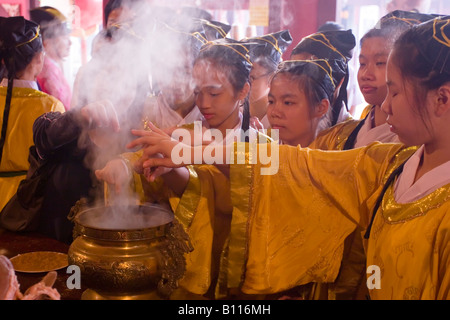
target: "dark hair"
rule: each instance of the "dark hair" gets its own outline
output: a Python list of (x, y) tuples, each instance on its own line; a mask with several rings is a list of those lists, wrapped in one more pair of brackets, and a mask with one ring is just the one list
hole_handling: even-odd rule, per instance
[(338, 60), (343, 61), (337, 65), (337, 69), (333, 70), (333, 78), (335, 79), (336, 87), (343, 80), (342, 84), (339, 89), (337, 97), (332, 104), (331, 108), (332, 112), (331, 119), (331, 125), (335, 125), (337, 122), (342, 108), (348, 108), (347, 86), (349, 81), (348, 61), (352, 58), (354, 48), (356, 44), (356, 41), (351, 29), (347, 30), (336, 30), (317, 32), (308, 36), (303, 38), (291, 52), (291, 56), (304, 52), (307, 52), (314, 55), (319, 59)]
[(8, 84), (3, 115), (3, 122), (0, 134), (0, 161), (1, 161), (5, 139), (9, 115), (12, 96), (13, 82), (17, 75), (29, 65), (36, 54), (42, 51), (43, 47), (38, 25), (31, 21), (25, 19), (22, 16), (5, 18), (0, 17), (0, 50), (1, 78), (5, 76), (3, 73), (7, 72)]
[(318, 32), (329, 31), (344, 30), (344, 26), (334, 21), (328, 21), (323, 24), (317, 29)]
[(386, 40), (387, 40), (386, 45), (386, 47), (389, 47), (393, 45), (395, 41), (408, 27), (404, 26), (405, 27), (399, 27), (395, 28), (393, 27), (377, 28), (373, 28), (366, 32), (360, 40), (360, 46), (362, 46), (365, 40), (370, 39), (368, 38), (380, 37)]
[(315, 106), (320, 103), (323, 99), (327, 99), (332, 106), (333, 100), (334, 87), (333, 80), (315, 64), (311, 61), (287, 61), (280, 64), (279, 68), (271, 79), (271, 82), (278, 74), (287, 74), (291, 76), (293, 81), (299, 82), (298, 83), (300, 91), (305, 93), (309, 106)]
[(103, 12), (104, 14), (104, 27), (106, 27), (109, 17), (112, 11), (122, 7), (124, 2), (128, 2), (125, 0), (109, 0), (105, 7)]
[(67, 19), (62, 12), (55, 8), (50, 6), (42, 6), (30, 10), (30, 20), (40, 25), (42, 36), (44, 40), (54, 38), (59, 36), (66, 35), (70, 34), (71, 30), (68, 24)]
[[(231, 49), (225, 45), (206, 45), (204, 49), (201, 50), (194, 63), (204, 59), (212, 61), (215, 65), (220, 66), (220, 69), (223, 70), (232, 86), (235, 94), (244, 88), (245, 84), (249, 82), (250, 71), (252, 65), (250, 60), (246, 60), (243, 55), (237, 53), (235, 50)], [(245, 133), (249, 130), (250, 115), (249, 108), (249, 98), (248, 94), (244, 102), (244, 107), (242, 128)]]
[(36, 54), (43, 50), (43, 46), (38, 25), (31, 21), (26, 20), (22, 17), (12, 17), (10, 18), (1, 18), (1, 23), (0, 42), (0, 62), (3, 61), (4, 65), (4, 71), (8, 71), (8, 77), (14, 77), (28, 66)]
[(278, 66), (278, 64), (268, 57), (264, 55), (261, 55), (252, 61), (252, 63), (257, 63), (267, 71), (267, 73), (272, 73), (276, 71)]
[(425, 56), (421, 53), (416, 40), (420, 35), (420, 31), (416, 28), (412, 28), (402, 34), (395, 43), (391, 55), (392, 62), (398, 67), (404, 80), (413, 86), (414, 95), (410, 101), (414, 108), (420, 113), (425, 124), (425, 118), (427, 118), (426, 108), (422, 108), (425, 104), (426, 95), (428, 91), (438, 88), (450, 80), (450, 74), (445, 72), (440, 72), (432, 62)]

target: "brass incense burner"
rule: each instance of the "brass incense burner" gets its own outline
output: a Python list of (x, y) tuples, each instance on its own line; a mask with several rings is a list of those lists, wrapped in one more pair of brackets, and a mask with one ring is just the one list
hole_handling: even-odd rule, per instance
[(178, 284), (177, 281), (184, 275), (185, 267), (184, 253), (191, 250), (188, 237), (181, 226), (175, 220), (172, 212), (159, 205), (138, 205), (127, 207), (103, 206), (77, 210), (71, 213), (74, 224), (74, 240), (69, 249), (68, 256), (70, 265), (76, 265), (80, 267), (82, 284), (89, 288), (82, 294), (82, 299), (108, 299), (112, 300), (135, 299), (167, 299)]

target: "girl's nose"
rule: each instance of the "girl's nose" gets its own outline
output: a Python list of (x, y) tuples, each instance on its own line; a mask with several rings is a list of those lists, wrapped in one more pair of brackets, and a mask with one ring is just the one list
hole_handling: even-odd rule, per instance
[(388, 116), (392, 114), (391, 102), (389, 96), (387, 96), (381, 105), (381, 110), (387, 114)]

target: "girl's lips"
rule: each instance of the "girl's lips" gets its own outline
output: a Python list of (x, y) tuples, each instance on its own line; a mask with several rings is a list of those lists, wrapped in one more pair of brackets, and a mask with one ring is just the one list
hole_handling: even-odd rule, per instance
[(395, 128), (391, 123), (387, 122), (386, 122), (389, 126), (391, 132), (395, 133)]
[(361, 88), (361, 92), (364, 94), (368, 94), (373, 93), (378, 89), (375, 87), (367, 86), (362, 86)]
[(203, 114), (203, 117), (207, 120), (211, 119), (214, 115), (215, 114)]

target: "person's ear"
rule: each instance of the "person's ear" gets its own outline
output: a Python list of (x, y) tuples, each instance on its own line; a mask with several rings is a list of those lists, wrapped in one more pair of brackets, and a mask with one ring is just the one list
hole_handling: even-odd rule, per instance
[(436, 94), (436, 100), (435, 115), (439, 117), (450, 112), (450, 82), (448, 82), (443, 85), (437, 89)]
[(322, 99), (320, 103), (316, 105), (315, 110), (315, 117), (320, 118), (325, 115), (330, 107), (330, 103), (328, 99)]
[(238, 100), (240, 100), (244, 101), (245, 99), (248, 95), (250, 91), (250, 86), (249, 82), (246, 82), (244, 86), (239, 93), (238, 98)]
[(45, 59), (45, 56), (46, 54), (44, 50), (43, 50), (39, 53), (40, 57), (39, 58), (41, 63), (43, 64)]

